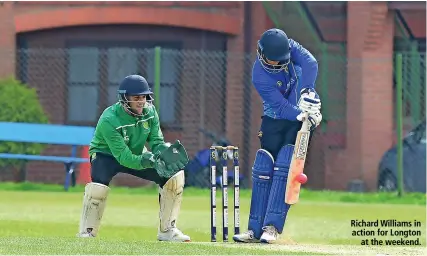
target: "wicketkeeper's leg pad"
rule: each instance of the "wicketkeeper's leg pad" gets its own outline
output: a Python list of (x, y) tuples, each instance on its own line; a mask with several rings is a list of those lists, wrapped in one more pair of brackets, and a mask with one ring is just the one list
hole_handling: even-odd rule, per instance
[(179, 214), (182, 201), (183, 192), (185, 181), (184, 171), (180, 171), (170, 178), (160, 190), (160, 210), (159, 214), (160, 222), (160, 231), (165, 232), (171, 228), (176, 226), (177, 219)]
[(280, 235), (283, 230), (284, 225), (290, 205), (286, 204), (284, 200), (285, 198), (285, 194), (288, 174), (292, 157), (294, 146), (292, 145), (285, 145), (279, 152), (275, 163), (272, 182), (271, 189), (268, 202), (267, 211), (264, 221), (264, 226), (273, 225), (277, 230)]
[(82, 235), (82, 233), (89, 233), (96, 237), (99, 230), (100, 224), (105, 208), (106, 202), (109, 192), (110, 188), (108, 186), (98, 183), (91, 182), (86, 185), (84, 195), (83, 202), (83, 206), (80, 223), (79, 231)]
[(259, 239), (262, 233), (262, 229), (268, 201), (270, 191), (271, 181), (271, 177), (273, 173), (274, 159), (272, 155), (267, 151), (263, 149), (259, 149), (257, 152), (252, 170), (252, 190), (250, 212), (248, 225), (248, 229), (253, 231), (255, 239)]

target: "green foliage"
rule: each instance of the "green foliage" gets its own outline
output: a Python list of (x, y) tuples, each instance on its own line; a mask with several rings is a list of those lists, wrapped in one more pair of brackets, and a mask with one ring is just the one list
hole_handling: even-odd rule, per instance
[[(48, 123), (48, 118), (39, 101), (36, 90), (27, 86), (19, 81), (12, 78), (8, 78), (0, 80), (0, 101), (2, 105), (0, 109), (0, 120), (4, 122), (14, 122), (37, 123)], [(34, 154), (39, 154), (44, 150), (44, 145), (39, 144), (10, 142), (0, 141), (0, 152), (5, 153)], [(0, 159), (0, 167), (11, 166), (18, 166), (22, 164), (22, 161), (18, 160), (4, 159)]]

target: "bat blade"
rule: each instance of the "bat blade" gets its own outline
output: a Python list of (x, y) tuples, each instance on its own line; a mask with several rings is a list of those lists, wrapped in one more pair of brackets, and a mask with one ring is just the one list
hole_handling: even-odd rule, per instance
[(285, 199), (285, 203), (290, 205), (295, 204), (299, 201), (299, 196), (301, 187), (301, 183), (297, 179), (298, 176), (303, 173), (307, 152), (310, 134), (310, 132), (304, 123), (303, 126), (297, 134), (296, 142), (294, 148), (293, 154), (289, 170), (287, 182), (286, 186)]

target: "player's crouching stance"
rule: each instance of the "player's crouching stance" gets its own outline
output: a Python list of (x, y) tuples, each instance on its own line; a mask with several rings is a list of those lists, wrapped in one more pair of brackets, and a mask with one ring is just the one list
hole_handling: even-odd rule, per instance
[[(99, 119), (94, 136), (90, 144), (89, 151), (90, 155), (92, 183), (86, 184), (78, 237), (94, 237), (98, 234), (102, 217), (105, 209), (108, 196), (110, 190), (109, 183), (117, 173), (126, 173), (137, 177), (155, 182), (159, 185), (160, 223), (157, 239), (161, 241), (175, 241), (179, 242), (190, 241), (190, 237), (182, 233), (176, 226), (182, 200), (184, 184), (184, 174), (183, 169), (189, 160), (186, 151), (178, 140), (174, 144), (164, 143), (164, 138), (160, 127), (158, 114), (152, 103), (152, 93), (145, 78), (137, 75), (132, 75), (125, 78), (120, 84), (118, 93), (119, 101), (105, 110)], [(147, 151), (144, 146), (147, 142), (153, 152)]]
[(302, 122), (308, 117), (310, 130), (314, 129), (320, 124), (322, 117), (320, 110), (321, 102), (315, 90), (315, 84), (318, 68), (317, 62), (311, 53), (294, 40), (288, 38), (282, 30), (276, 29), (270, 29), (263, 33), (258, 43), (257, 53), (258, 57), (253, 66), (252, 75), (252, 82), (263, 101), (264, 111), (259, 136), (261, 147), (256, 154), (252, 170), (252, 179), (253, 185), (249, 219), (248, 224), (248, 231), (233, 236), (233, 241), (248, 243), (258, 242), (267, 243), (274, 243), (283, 230), (288, 211), (291, 205), (285, 203), (285, 195), (289, 170), (295, 143), (298, 132), (302, 126)]

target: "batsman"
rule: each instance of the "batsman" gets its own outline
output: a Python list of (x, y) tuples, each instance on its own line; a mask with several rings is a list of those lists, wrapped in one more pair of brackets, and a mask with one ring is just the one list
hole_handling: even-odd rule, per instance
[(312, 132), (320, 124), (322, 117), (320, 112), (321, 104), (320, 99), (315, 90), (315, 82), (317, 77), (318, 65), (316, 60), (311, 53), (297, 42), (288, 38), (284, 31), (273, 28), (264, 32), (257, 44), (257, 58), (254, 63), (252, 71), (252, 82), (263, 102), (263, 113), (261, 125), (258, 136), (260, 140), (261, 147), (256, 154), (252, 170), (252, 191), (250, 211), (247, 231), (233, 236), (233, 241), (248, 243), (260, 242), (265, 243), (274, 243), (282, 233), (290, 205), (285, 203), (285, 195), (289, 170), (297, 134), (301, 127), (303, 121), (308, 120), (309, 127)]
[[(98, 122), (89, 149), (91, 169), (91, 182), (86, 185), (83, 200), (83, 206), (80, 223), (78, 237), (96, 237), (99, 232), (101, 220), (107, 203), (107, 199), (110, 191), (109, 185), (113, 177), (119, 173), (125, 173), (136, 177), (155, 182), (159, 187), (159, 214), (160, 222), (157, 239), (161, 241), (172, 241), (179, 242), (190, 241), (190, 237), (182, 233), (176, 226), (182, 200), (184, 184), (184, 168), (189, 159), (184, 147), (178, 140), (173, 144), (165, 142), (160, 126), (159, 118), (156, 110), (152, 103), (153, 95), (145, 78), (138, 75), (131, 75), (124, 78), (120, 84), (118, 92), (118, 102), (105, 109)], [(151, 152), (144, 146), (148, 143)]]

